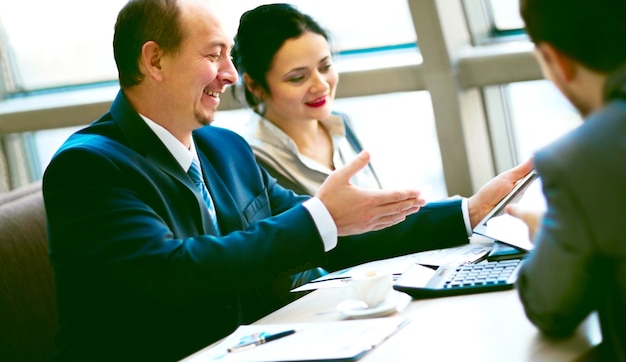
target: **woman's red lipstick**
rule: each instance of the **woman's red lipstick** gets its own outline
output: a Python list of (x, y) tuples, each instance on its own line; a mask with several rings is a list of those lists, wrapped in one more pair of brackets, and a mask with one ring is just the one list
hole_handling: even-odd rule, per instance
[(305, 104), (310, 107), (317, 108), (325, 105), (326, 103), (326, 97), (322, 97), (312, 102), (306, 103)]

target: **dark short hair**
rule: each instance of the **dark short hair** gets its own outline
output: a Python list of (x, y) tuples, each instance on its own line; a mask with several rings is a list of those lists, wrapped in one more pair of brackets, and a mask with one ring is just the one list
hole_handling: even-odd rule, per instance
[(138, 84), (142, 81), (144, 76), (139, 69), (139, 59), (143, 45), (149, 41), (154, 41), (159, 44), (165, 53), (173, 53), (178, 50), (183, 38), (183, 32), (181, 28), (180, 13), (176, 0), (130, 0), (119, 12), (115, 26), (113, 45), (114, 57), (117, 65), (119, 82), (122, 88), (127, 88)]
[[(286, 40), (299, 37), (304, 33), (308, 31), (321, 35), (329, 42), (329, 35), (318, 23), (309, 16), (301, 12), (292, 5), (283, 3), (263, 5), (246, 12), (241, 16), (237, 33), (234, 40), (234, 47), (231, 53), (235, 65), (240, 75), (246, 73), (267, 92), (270, 92), (266, 79), (266, 74), (270, 69), (274, 57)], [(244, 85), (245, 99), (249, 106), (255, 108), (260, 102)]]
[(520, 13), (525, 22), (526, 30), (530, 38), (535, 44), (548, 43), (592, 70), (608, 74), (615, 70), (626, 61), (626, 0), (520, 0)]

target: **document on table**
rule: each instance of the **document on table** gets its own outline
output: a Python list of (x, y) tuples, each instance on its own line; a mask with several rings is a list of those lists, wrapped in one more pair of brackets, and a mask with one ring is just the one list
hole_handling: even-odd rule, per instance
[[(184, 360), (183, 362), (207, 361), (242, 362), (321, 361), (356, 361), (409, 323), (409, 319), (399, 317), (310, 323), (303, 323), (243, 325), (217, 345), (200, 351)], [(228, 352), (228, 348), (236, 345), (248, 336), (264, 332), (272, 334), (291, 329), (296, 329), (295, 333), (251, 348), (235, 352)]]
[(292, 290), (292, 292), (297, 292), (322, 288), (340, 287), (349, 283), (351, 277), (356, 274), (371, 270), (376, 270), (377, 272), (388, 273), (399, 276), (413, 264), (418, 264), (436, 267), (443, 265), (460, 265), (474, 262), (486, 256), (491, 250), (493, 244), (470, 243), (461, 246), (420, 252), (392, 258), (374, 261), (337, 271), (318, 278), (304, 285)]

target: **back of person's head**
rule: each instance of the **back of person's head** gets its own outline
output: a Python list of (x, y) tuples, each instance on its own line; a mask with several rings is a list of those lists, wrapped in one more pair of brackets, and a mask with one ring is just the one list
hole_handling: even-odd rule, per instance
[(608, 74), (615, 70), (626, 61), (626, 0), (520, 0), (520, 13), (525, 22), (527, 32), (532, 41), (536, 44), (545, 42), (550, 44), (563, 53), (571, 57), (590, 69), (599, 72)]
[[(235, 65), (240, 75), (246, 73), (265, 91), (269, 93), (269, 88), (266, 81), (266, 74), (270, 69), (274, 56), (287, 40), (300, 37), (304, 32), (311, 32), (321, 35), (328, 41), (329, 37), (327, 32), (313, 19), (290, 4), (279, 3), (275, 4), (263, 5), (246, 12), (241, 16), (237, 33), (234, 39), (235, 43), (231, 54)], [(245, 92), (246, 101), (250, 107), (255, 108), (261, 102), (246, 87)]]
[(176, 0), (130, 0), (119, 13), (116, 21), (113, 42), (114, 57), (117, 65), (119, 81), (122, 88), (128, 88), (138, 84), (142, 81), (144, 76), (141, 72), (138, 64), (143, 45), (148, 41), (156, 41), (165, 53), (173, 53), (178, 50), (183, 38), (183, 33), (180, 22), (180, 12)]

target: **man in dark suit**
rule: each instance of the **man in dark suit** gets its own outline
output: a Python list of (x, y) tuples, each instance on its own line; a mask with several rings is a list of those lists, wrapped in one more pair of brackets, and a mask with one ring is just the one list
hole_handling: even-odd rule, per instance
[(586, 118), (583, 125), (536, 153), (534, 164), (541, 178), (548, 206), (545, 216), (512, 207), (509, 212), (524, 219), (529, 225), (536, 246), (522, 268), (517, 286), (528, 317), (544, 333), (554, 336), (567, 336), (594, 310), (599, 312), (603, 343), (597, 351), (603, 361), (626, 361), (626, 240), (623, 227), (626, 214), (626, 84), (626, 2), (622, 0), (521, 0), (521, 11), (529, 36), (536, 46), (535, 53), (544, 73)]
[[(86, 128), (72, 135), (56, 154), (44, 174), (43, 189), (49, 226), (50, 256), (54, 267), (60, 320), (54, 361), (130, 360), (178, 360), (229, 334), (243, 321), (251, 319), (246, 308), (270, 282), (319, 265), (332, 270), (367, 261), (432, 248), (441, 248), (468, 242), (467, 226), (475, 225), (530, 169), (530, 162), (494, 178), (472, 198), (425, 205), (416, 190), (364, 190), (349, 185), (350, 177), (369, 162), (367, 152), (330, 176), (315, 197), (299, 196), (281, 187), (258, 165), (248, 144), (233, 132), (205, 125), (211, 124), (221, 93), (238, 79), (229, 55), (233, 43), (223, 30), (216, 7), (207, 0), (131, 0), (118, 15), (113, 44), (121, 88), (108, 113)], [(200, 190), (186, 171), (199, 165), (203, 178)], [(462, 204), (468, 203), (468, 225), (463, 221)]]

